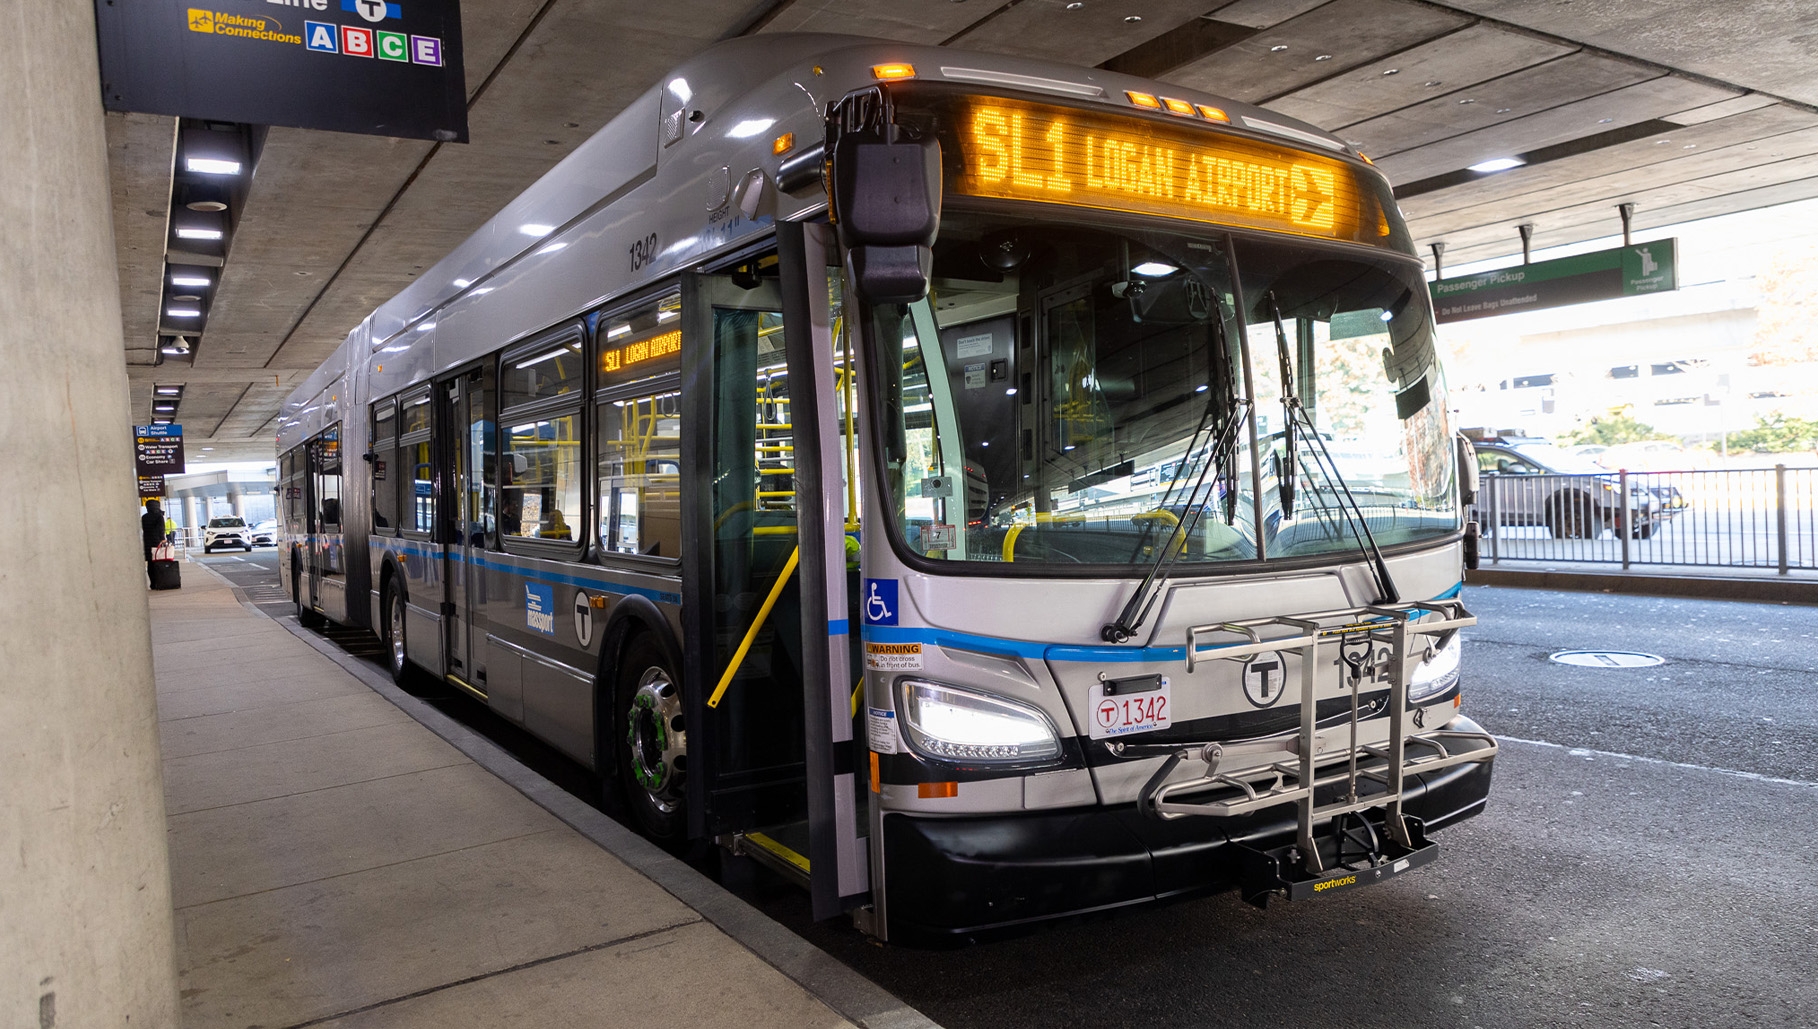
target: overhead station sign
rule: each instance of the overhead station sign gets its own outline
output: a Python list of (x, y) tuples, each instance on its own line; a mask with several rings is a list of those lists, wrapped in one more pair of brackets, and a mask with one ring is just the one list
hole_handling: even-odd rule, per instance
[(135, 458), (140, 498), (159, 497), (165, 493), (164, 476), (169, 475), (180, 475), (185, 472), (186, 464), (182, 426), (174, 424), (135, 425)]
[(1438, 323), (1445, 323), (1676, 290), (1676, 239), (1666, 239), (1435, 281), (1429, 284)]
[(96, 0), (103, 98), (106, 109), (401, 137), (466, 142), (468, 136), (458, 0)]

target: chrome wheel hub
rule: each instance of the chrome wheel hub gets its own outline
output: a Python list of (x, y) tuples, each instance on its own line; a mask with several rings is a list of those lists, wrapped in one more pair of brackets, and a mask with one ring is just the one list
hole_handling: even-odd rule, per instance
[(632, 697), (627, 714), (627, 737), (632, 775), (657, 808), (666, 813), (676, 810), (683, 801), (686, 740), (681, 694), (662, 667), (650, 667), (644, 672)]
[(388, 617), (390, 657), (393, 671), (401, 670), (405, 664), (405, 648), (403, 606), (402, 599), (394, 595), (391, 603)]

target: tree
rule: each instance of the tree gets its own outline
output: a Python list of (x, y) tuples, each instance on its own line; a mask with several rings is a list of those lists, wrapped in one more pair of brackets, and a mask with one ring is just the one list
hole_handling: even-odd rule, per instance
[(1607, 414), (1594, 418), (1579, 429), (1565, 435), (1564, 441), (1571, 444), (1598, 444), (1608, 446), (1648, 440), (1675, 438), (1637, 420), (1624, 408), (1612, 408)]
[(1777, 411), (1764, 416), (1757, 416), (1755, 428), (1729, 434), (1729, 446), (1733, 449), (1747, 450), (1759, 453), (1783, 453), (1818, 449), (1818, 422), (1785, 415)]

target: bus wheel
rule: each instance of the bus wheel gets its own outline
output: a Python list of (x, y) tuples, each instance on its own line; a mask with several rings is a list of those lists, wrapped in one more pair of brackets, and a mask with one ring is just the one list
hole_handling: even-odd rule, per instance
[(395, 683), (401, 687), (408, 688), (410, 672), (406, 646), (406, 634), (404, 616), (405, 604), (396, 583), (387, 583), (383, 596), (383, 630), (388, 668)]
[(685, 806), (687, 757), (685, 715), (680, 681), (670, 668), (662, 649), (649, 634), (639, 634), (630, 641), (622, 658), (616, 692), (619, 739), (614, 748), (628, 806), (639, 828), (652, 840), (672, 850), (685, 846), (688, 825)]

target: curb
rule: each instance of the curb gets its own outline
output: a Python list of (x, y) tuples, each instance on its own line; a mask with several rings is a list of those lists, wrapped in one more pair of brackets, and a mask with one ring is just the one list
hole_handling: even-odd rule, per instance
[(293, 617), (274, 617), (254, 604), (239, 586), (200, 562), (192, 562), (228, 586), (242, 606), (277, 623), (495, 776), (678, 899), (841, 1016), (864, 1029), (941, 1029), (939, 1024), (773, 920), (711, 880), (530, 769), (497, 744), (395, 686), (389, 676), (301, 626)]

